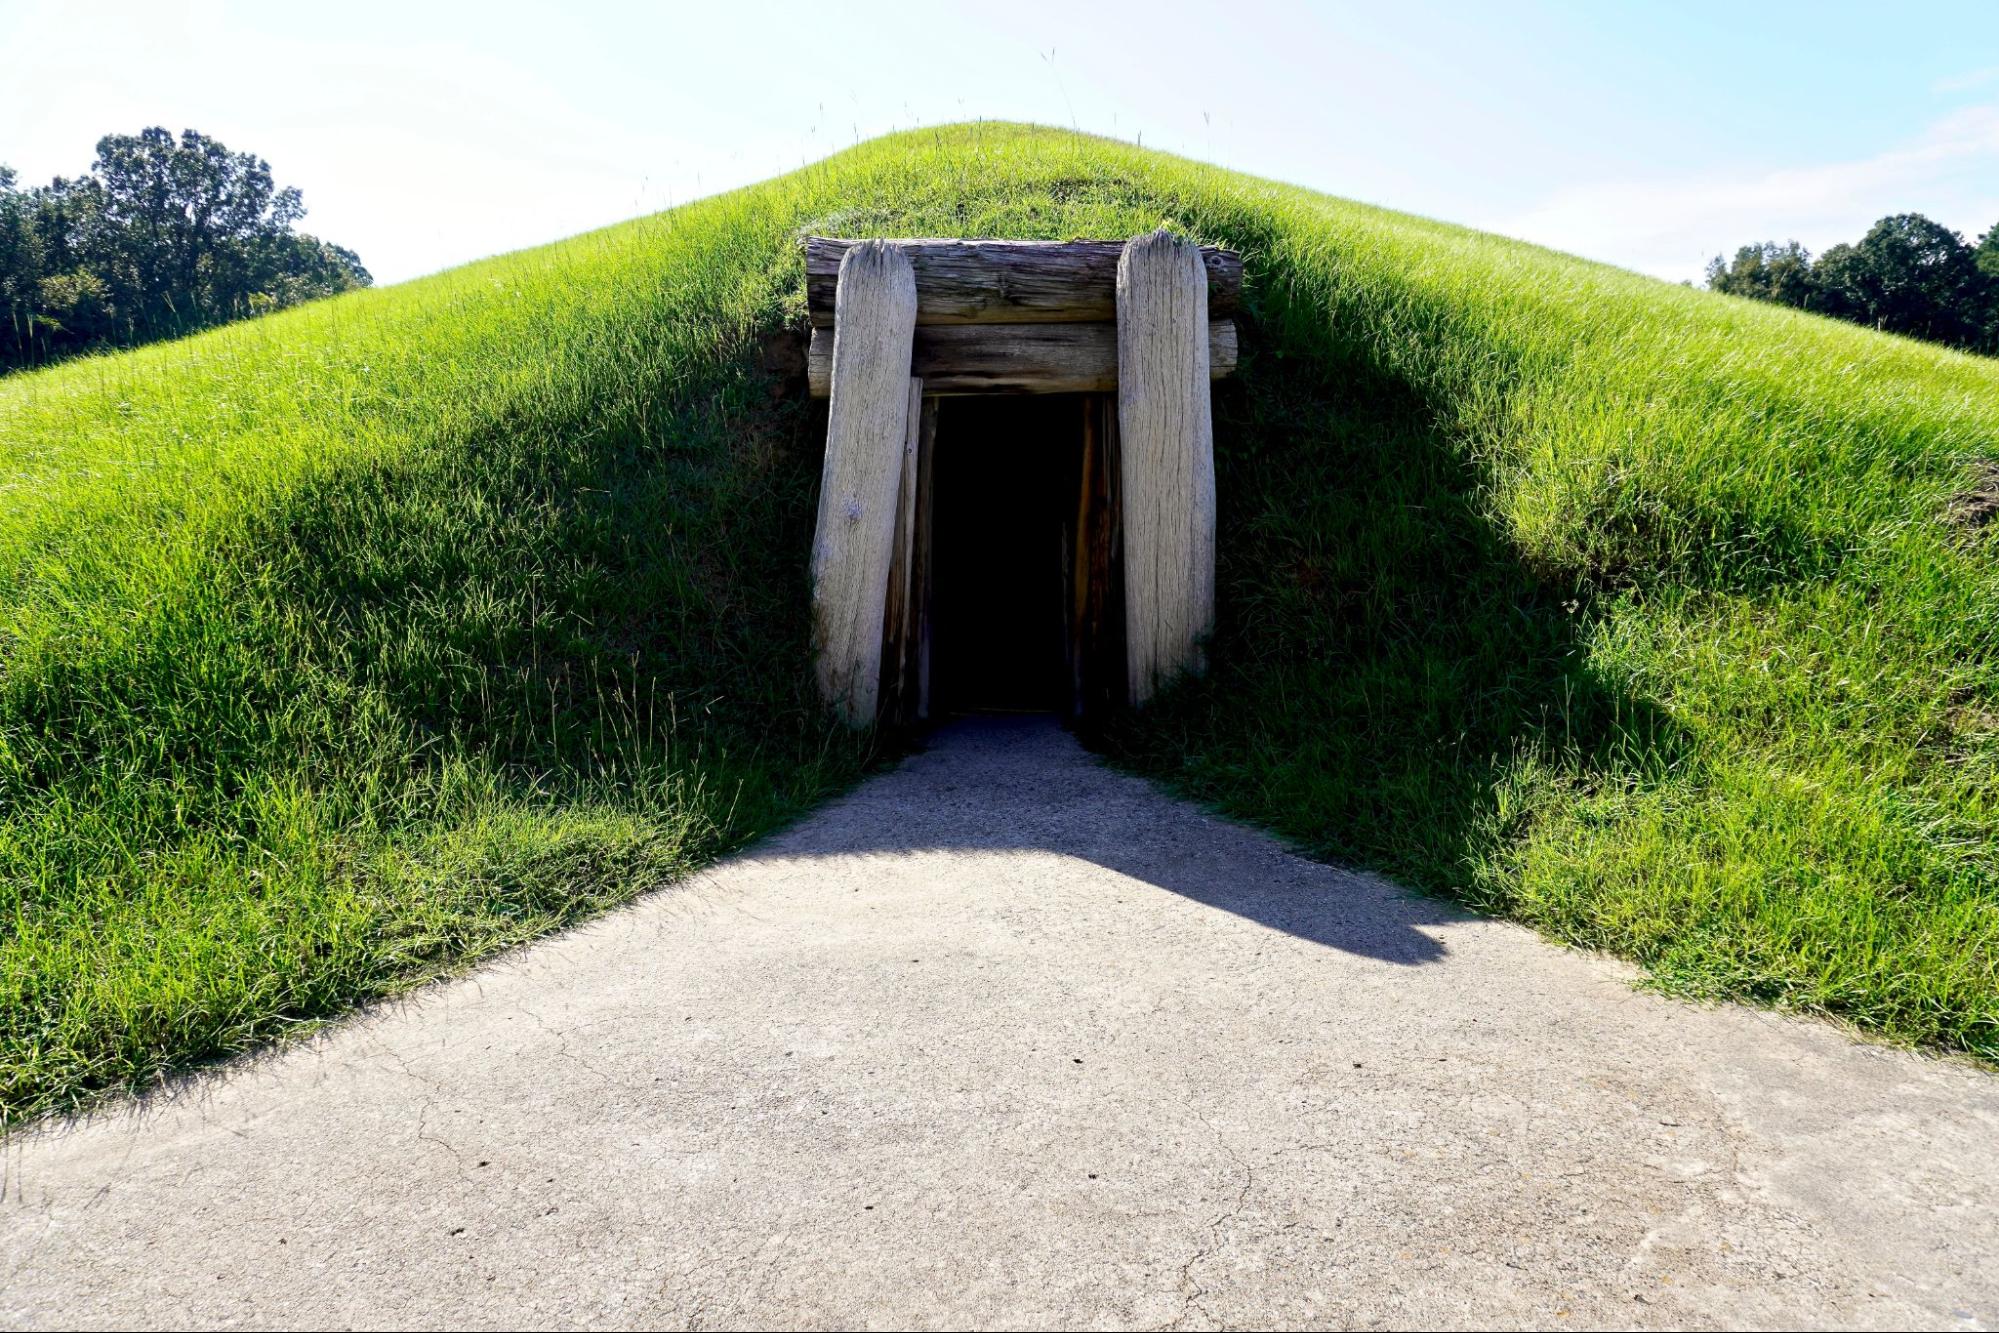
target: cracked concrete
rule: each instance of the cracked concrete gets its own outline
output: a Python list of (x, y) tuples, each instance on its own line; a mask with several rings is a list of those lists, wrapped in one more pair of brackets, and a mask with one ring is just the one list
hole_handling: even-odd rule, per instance
[(1212, 819), (1096, 764), (1050, 725), (970, 725), (752, 853), (581, 929), (296, 1046), (76, 1123), (43, 1126), (6, 1142), (0, 1221), (0, 1322), (17, 1325), (698, 1326), (1721, 1326), (1986, 1327), (1999, 1322), (1999, 1079), (1973, 1068), (1858, 1043), (1832, 1027), (1733, 1008), (1698, 1008), (1633, 991), (1627, 968), (1289, 854), (1269, 838)]

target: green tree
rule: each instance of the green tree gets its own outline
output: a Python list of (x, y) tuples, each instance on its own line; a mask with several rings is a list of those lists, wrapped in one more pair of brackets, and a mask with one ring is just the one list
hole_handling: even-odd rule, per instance
[(1707, 267), (1707, 283), (1712, 290), (1803, 308), (1810, 306), (1815, 292), (1810, 254), (1794, 239), (1781, 245), (1773, 242), (1741, 246), (1731, 264), (1716, 256)]
[(101, 138), (90, 173), (23, 192), (10, 171), (0, 192), (0, 296), (9, 321), (0, 346), (0, 365), (37, 361), (94, 344), (144, 342), (365, 285), (371, 277), (353, 252), (295, 230), (306, 209), (297, 189), (276, 187), (268, 162), (189, 129), (176, 137), (156, 126), (134, 134)]
[(39, 237), (35, 224), (32, 198), (17, 189), (17, 173), (11, 168), (0, 165), (0, 365), (11, 359), (10, 351), (28, 346), (42, 273)]
[(1857, 244), (1832, 247), (1820, 257), (1814, 272), (1823, 311), (1887, 331), (1965, 347), (1981, 346), (1986, 334), (1992, 281), (1981, 269), (1972, 249), (1956, 233), (1919, 214), (1900, 214), (1881, 219)]
[(1981, 272), (1991, 279), (1999, 282), (1999, 224), (1996, 224), (1981, 236), (1974, 251), (1975, 261)]
[(219, 142), (189, 129), (177, 140), (157, 126), (137, 134), (100, 139), (89, 187), (101, 225), (91, 266), (108, 285), (113, 301), (138, 332), (149, 333), (196, 327), (247, 312), (259, 302), (281, 301), (293, 279), (324, 280), (328, 275), (315, 247), (294, 245), (293, 225), (305, 214), (299, 191), (275, 187), (268, 163), (250, 153), (232, 153)]
[(1966, 245), (1959, 234), (1919, 214), (1909, 213), (1882, 218), (1856, 243), (1833, 245), (1814, 260), (1798, 243), (1748, 245), (1738, 249), (1732, 263), (1717, 256), (1707, 265), (1707, 284), (1712, 290), (1791, 305), (1893, 332), (1973, 350), (1999, 351), (1999, 225), (1983, 235), (1976, 248)]

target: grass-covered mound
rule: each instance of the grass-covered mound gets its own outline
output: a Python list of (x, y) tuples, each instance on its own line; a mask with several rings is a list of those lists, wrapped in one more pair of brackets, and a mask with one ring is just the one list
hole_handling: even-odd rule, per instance
[(1223, 615), (1214, 673), (1106, 738), (1123, 758), (1320, 850), (1643, 960), (1668, 985), (1811, 1007), (1937, 1045), (1999, 1055), (1997, 552), (1970, 494), (1999, 457), (1999, 365), (1767, 307), (1681, 289), (1526, 246), (1061, 132), (971, 125), (886, 138), (771, 183), (560, 244), (163, 346), (0, 382), (0, 1017), (0, 1109), (12, 1118), (247, 1042), (499, 947), (670, 877), (781, 819), (860, 770), (861, 746), (827, 732), (808, 696), (804, 568), (817, 468), (814, 414), (755, 369), (758, 340), (802, 315), (798, 233), (1123, 236), (1162, 222), (1246, 252), (1254, 312), (1243, 373), (1218, 395)]

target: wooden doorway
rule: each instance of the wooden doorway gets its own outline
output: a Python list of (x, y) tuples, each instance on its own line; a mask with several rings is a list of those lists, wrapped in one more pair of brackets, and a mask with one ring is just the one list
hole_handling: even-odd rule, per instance
[(884, 697), (912, 723), (979, 711), (1051, 711), (1074, 720), (1095, 715), (1121, 702), (1125, 677), (1115, 495), (1114, 404), (1105, 394), (962, 396), (934, 400), (934, 438), (918, 463), (919, 515), (912, 570), (914, 653), (888, 646), (884, 670), (909, 673), (910, 685), (884, 679)]
[(825, 701), (850, 726), (918, 724), (957, 710), (1043, 708), (1081, 719), (1144, 702), (1179, 675), (1200, 671), (1214, 611), (1214, 507), (1210, 383), (1234, 369), (1242, 278), (1241, 256), (1157, 232), (1123, 241), (806, 240), (807, 302), (813, 324), (806, 369), (812, 394), (829, 398), (826, 452), (812, 554), (815, 669)]

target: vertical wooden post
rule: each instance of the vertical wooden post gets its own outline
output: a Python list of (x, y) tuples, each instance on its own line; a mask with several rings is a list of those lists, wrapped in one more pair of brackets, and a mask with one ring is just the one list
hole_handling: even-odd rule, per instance
[(1127, 241), (1117, 271), (1119, 437), (1129, 699), (1140, 705), (1176, 675), (1202, 669), (1204, 641), (1212, 629), (1214, 610), (1215, 507), (1206, 274), (1199, 248), (1161, 231)]
[(930, 719), (931, 637), (934, 596), (934, 504), (935, 450), (941, 399), (930, 395), (923, 400), (916, 475), (917, 484), (913, 549), (913, 604), (912, 655), (915, 695), (915, 717), (918, 722)]
[(913, 269), (898, 247), (872, 240), (849, 248), (841, 261), (835, 301), (835, 338), (826, 450), (813, 553), (814, 641), (821, 694), (849, 726), (866, 727), (875, 721), (880, 679), (884, 612), (897, 522), (905, 443), (908, 437), (911, 395), (910, 371), (917, 298)]
[(1081, 475), (1073, 533), (1075, 548), (1070, 567), (1074, 583), (1071, 591), (1072, 717), (1096, 721), (1122, 705), (1127, 692), (1121, 583), (1118, 491), (1120, 476), (1117, 445), (1116, 401), (1113, 395), (1087, 395), (1082, 401)]
[(935, 421), (920, 378), (911, 377), (906, 437), (902, 453), (896, 523), (885, 603), (881, 665), (880, 721), (902, 727), (917, 721), (918, 703), (915, 678), (914, 632), (916, 624), (916, 530), (919, 494), (919, 463), (924, 431)]

